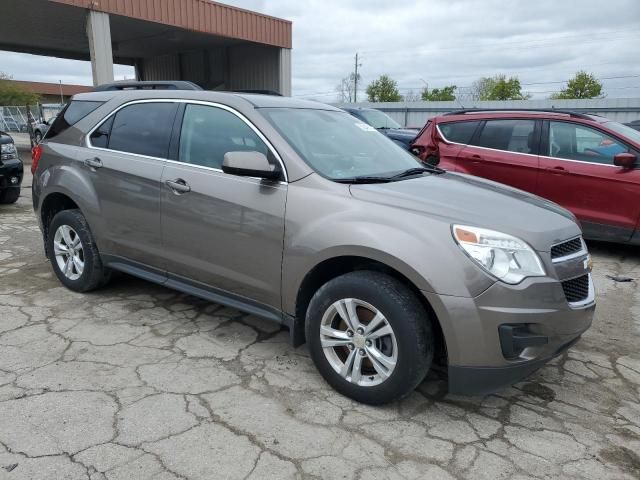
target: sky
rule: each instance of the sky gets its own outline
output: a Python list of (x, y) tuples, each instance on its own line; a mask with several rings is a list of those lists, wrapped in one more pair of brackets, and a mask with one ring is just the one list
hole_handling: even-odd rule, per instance
[[(524, 90), (536, 98), (545, 98), (562, 88), (567, 79), (579, 70), (586, 70), (600, 79), (608, 98), (640, 97), (640, 0), (445, 0), (228, 0), (224, 3), (287, 19), (293, 21), (293, 96), (330, 102), (336, 101), (336, 85), (353, 70), (355, 52), (359, 53), (361, 80), (360, 98), (364, 98), (367, 84), (382, 74), (387, 74), (397, 81), (401, 93), (418, 92), (425, 86), (437, 88), (454, 83), (462, 94), (477, 78), (499, 74), (518, 77)], [(5, 52), (0, 52), (0, 69), (17, 79), (85, 84), (91, 84), (91, 71), (89, 63)], [(133, 77), (132, 67), (116, 66), (116, 78)]]

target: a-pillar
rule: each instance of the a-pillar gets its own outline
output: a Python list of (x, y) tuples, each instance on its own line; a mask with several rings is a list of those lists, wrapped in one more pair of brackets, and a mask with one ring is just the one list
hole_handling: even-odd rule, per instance
[(86, 31), (89, 44), (93, 78), (93, 82), (95, 86), (102, 84), (111, 82), (114, 80), (111, 38), (109, 15), (105, 13), (92, 10), (88, 12), (86, 23)]

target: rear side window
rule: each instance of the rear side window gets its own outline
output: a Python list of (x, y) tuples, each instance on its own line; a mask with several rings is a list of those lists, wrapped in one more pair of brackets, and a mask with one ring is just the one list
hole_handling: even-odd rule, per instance
[(535, 124), (535, 120), (491, 120), (487, 121), (478, 138), (474, 140), (473, 145), (500, 150), (522, 153), (535, 153), (535, 137), (534, 139)]
[(46, 135), (47, 140), (53, 138), (61, 133), (101, 106), (105, 102), (93, 101), (77, 101), (75, 100), (66, 105), (50, 127)]
[(468, 144), (480, 122), (478, 121), (463, 121), (459, 122), (439, 123), (438, 128), (447, 141), (462, 144)]
[(118, 111), (109, 126), (110, 119), (106, 120), (91, 136), (92, 145), (97, 146), (105, 145), (112, 150), (162, 158), (167, 157), (172, 128), (177, 108), (176, 103), (145, 103), (129, 105)]

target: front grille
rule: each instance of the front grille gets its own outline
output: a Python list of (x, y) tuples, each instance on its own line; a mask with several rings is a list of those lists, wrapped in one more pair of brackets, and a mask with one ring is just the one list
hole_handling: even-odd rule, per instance
[(570, 303), (580, 302), (588, 298), (589, 292), (589, 275), (585, 273), (585, 275), (569, 280), (562, 282), (563, 290), (567, 301)]
[(555, 245), (551, 247), (551, 258), (554, 259), (564, 257), (580, 251), (583, 249), (582, 240), (580, 236), (571, 240)]

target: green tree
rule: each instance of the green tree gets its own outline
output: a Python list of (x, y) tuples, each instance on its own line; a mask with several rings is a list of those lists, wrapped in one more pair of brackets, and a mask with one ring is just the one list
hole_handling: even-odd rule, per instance
[(13, 106), (32, 105), (38, 102), (39, 96), (34, 93), (29, 91), (12, 81), (11, 77), (5, 74), (0, 72), (0, 105), (5, 106)]
[(442, 88), (435, 88), (430, 91), (425, 87), (422, 91), (421, 98), (425, 101), (452, 101), (456, 100), (455, 90), (458, 88), (454, 85), (450, 85)]
[(599, 82), (595, 76), (584, 71), (578, 71), (573, 78), (568, 81), (566, 88), (557, 93), (551, 95), (551, 99), (586, 99), (600, 97), (602, 94), (603, 84)]
[(473, 83), (471, 96), (475, 100), (525, 100), (531, 97), (523, 92), (519, 79), (516, 77), (510, 77), (508, 78), (504, 75), (497, 75), (493, 77), (484, 77)]
[(397, 102), (402, 100), (402, 98), (397, 87), (397, 82), (393, 80), (387, 75), (381, 75), (378, 79), (373, 81), (367, 86), (366, 93), (370, 102)]

